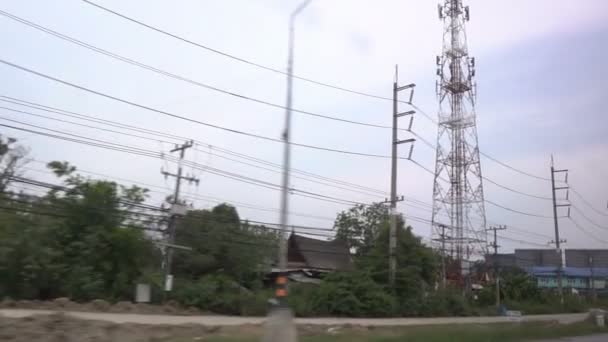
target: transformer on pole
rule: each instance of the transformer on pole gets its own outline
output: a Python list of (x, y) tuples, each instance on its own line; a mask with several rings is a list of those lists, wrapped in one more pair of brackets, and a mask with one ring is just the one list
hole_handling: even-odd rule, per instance
[(432, 237), (444, 256), (449, 256), (454, 266), (459, 265), (461, 279), (465, 285), (470, 285), (467, 279), (471, 255), (484, 255), (487, 249), (486, 219), (475, 110), (476, 90), (475, 77), (475, 59), (468, 54), (465, 24), (469, 19), (469, 8), (463, 6), (462, 0), (445, 0), (443, 5), (438, 6), (439, 17), (444, 25), (442, 55), (436, 58), (438, 79), (436, 89), (439, 103), (437, 145), (433, 197), (432, 228)]

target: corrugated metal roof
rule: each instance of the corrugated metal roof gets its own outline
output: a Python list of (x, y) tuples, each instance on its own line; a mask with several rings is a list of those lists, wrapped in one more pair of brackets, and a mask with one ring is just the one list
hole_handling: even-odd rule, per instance
[(289, 239), (296, 247), (301, 256), (305, 259), (306, 264), (308, 268), (313, 268), (329, 270), (347, 270), (352, 268), (351, 256), (346, 244), (338, 240), (326, 241), (305, 237), (294, 234), (292, 234)]

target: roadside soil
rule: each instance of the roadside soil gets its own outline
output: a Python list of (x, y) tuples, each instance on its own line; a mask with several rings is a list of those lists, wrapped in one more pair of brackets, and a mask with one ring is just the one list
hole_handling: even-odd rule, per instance
[(82, 303), (74, 302), (67, 298), (58, 298), (50, 301), (30, 300), (20, 300), (16, 301), (9, 299), (0, 300), (0, 308), (19, 309), (35, 309), (59, 311), (101, 312), (112, 313), (156, 314), (173, 315), (204, 315), (206, 313), (194, 307), (188, 308), (182, 306), (175, 302), (170, 301), (162, 305), (157, 305), (141, 303), (134, 303), (126, 301), (111, 303), (104, 300), (94, 300), (90, 302)]
[[(175, 325), (147, 325), (128, 323), (119, 324), (101, 321), (77, 319), (62, 313), (36, 315), (20, 318), (8, 318), (0, 315), (0, 341), (7, 342), (117, 342), (205, 341), (229, 339), (238, 336), (257, 339), (263, 335), (264, 329), (263, 325), (246, 324), (237, 326), (207, 326), (191, 324)], [(328, 327), (311, 326), (298, 326), (299, 336), (315, 335), (327, 332)], [(350, 329), (361, 329), (367, 331), (367, 328), (350, 327)]]

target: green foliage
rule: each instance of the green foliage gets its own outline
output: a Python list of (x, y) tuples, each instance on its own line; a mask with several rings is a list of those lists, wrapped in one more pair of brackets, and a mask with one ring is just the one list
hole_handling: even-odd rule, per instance
[(314, 284), (302, 284), (292, 283), (289, 287), (289, 296), (287, 297), (290, 308), (292, 309), (296, 316), (303, 317), (308, 317), (315, 316), (318, 314), (314, 305), (313, 300), (317, 293), (319, 286)]
[(353, 249), (358, 255), (362, 255), (366, 254), (377, 238), (379, 231), (382, 227), (388, 227), (388, 210), (386, 206), (380, 203), (375, 203), (369, 206), (365, 205), (358, 205), (340, 213), (335, 220), (334, 227), (337, 231), (336, 238), (345, 241), (350, 249)]
[(230, 276), (249, 288), (261, 279), (261, 274), (269, 270), (271, 262), (276, 254), (276, 235), (262, 228), (242, 223), (234, 207), (225, 204), (221, 204), (210, 210), (198, 210), (190, 211), (178, 224), (176, 238), (176, 244), (192, 246), (195, 251), (176, 251), (174, 259), (175, 275), (193, 280), (208, 274), (216, 272)]
[(523, 271), (518, 269), (512, 269), (501, 273), (501, 297), (507, 300), (516, 301), (531, 301), (533, 302), (541, 300), (541, 292), (536, 283), (536, 281)]
[(25, 157), (29, 151), (22, 146), (17, 144), (17, 140), (13, 138), (6, 138), (0, 135), (0, 194), (6, 192), (7, 188), (11, 181), (10, 177), (17, 175), (21, 166), (22, 166), (25, 161)]
[(382, 286), (374, 282), (372, 278), (366, 272), (340, 272), (326, 276), (315, 292), (311, 303), (317, 315), (354, 316), (364, 317), (362, 316), (379, 317), (389, 316), (395, 313), (395, 301), (393, 297), (387, 293)]
[(136, 221), (139, 213), (128, 210), (145, 199), (145, 191), (140, 188), (124, 188), (113, 182), (90, 180), (74, 174), (75, 168), (64, 162), (48, 163), (58, 176), (64, 177), (65, 191), (52, 190), (42, 198), (30, 197), (22, 195), (6, 194), (6, 204), (15, 209), (2, 214), (0, 220), (0, 294), (18, 298), (47, 299), (64, 295), (75, 300), (88, 300), (97, 298), (116, 299), (132, 298), (134, 284), (145, 267), (155, 260), (150, 257), (156, 252), (150, 241), (139, 228)]
[(268, 300), (270, 297), (270, 292), (266, 291), (253, 292), (242, 287), (236, 281), (225, 275), (210, 275), (199, 278), (197, 281), (186, 281), (176, 284), (176, 290), (172, 297), (186, 306), (193, 306), (203, 310), (210, 311), (216, 313), (238, 315), (262, 315), (267, 312)]

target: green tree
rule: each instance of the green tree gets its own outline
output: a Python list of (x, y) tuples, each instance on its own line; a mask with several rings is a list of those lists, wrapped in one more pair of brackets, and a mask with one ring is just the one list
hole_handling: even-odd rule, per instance
[(17, 140), (13, 138), (5, 138), (0, 134), (0, 195), (6, 191), (8, 186), (11, 181), (11, 177), (16, 175), (19, 171), (20, 167), (26, 162), (25, 157), (28, 153), (27, 149), (22, 146), (17, 144)]
[(335, 220), (334, 227), (337, 231), (336, 238), (345, 241), (349, 248), (359, 255), (365, 255), (371, 248), (375, 242), (382, 227), (388, 227), (389, 223), (388, 208), (384, 205), (380, 203), (375, 203), (371, 205), (358, 205), (340, 213)]
[(501, 271), (501, 279), (500, 283), (501, 287), (501, 295), (505, 300), (518, 301), (537, 301), (541, 299), (541, 292), (535, 280), (522, 270), (517, 268), (512, 268)]
[(64, 186), (53, 188), (43, 197), (26, 196), (22, 194), (11, 194), (5, 199), (11, 210), (0, 217), (0, 289), (4, 294), (20, 298), (50, 298), (58, 296), (68, 296), (77, 300), (86, 300), (96, 298), (117, 299), (131, 297), (133, 286), (143, 270), (151, 262), (158, 263), (151, 257), (155, 250), (149, 239), (144, 233), (141, 218), (149, 216), (137, 209), (145, 197), (146, 190), (136, 187), (127, 188), (112, 182), (88, 179), (76, 174), (76, 168), (64, 162), (53, 162), (48, 165), (63, 182)]
[[(390, 231), (388, 209), (383, 204), (376, 204), (369, 206), (357, 206), (339, 214), (335, 224), (338, 238), (345, 240), (351, 248), (356, 249), (355, 263), (358, 270), (369, 273), (375, 282), (384, 286), (388, 289), (389, 229)], [(434, 288), (438, 271), (438, 259), (436, 254), (431, 248), (424, 245), (419, 238), (414, 235), (411, 227), (405, 227), (403, 220), (399, 218), (397, 222), (397, 245), (395, 250), (397, 263), (397, 268), (395, 280), (395, 297), (399, 302), (403, 312), (407, 314), (415, 313), (422, 302), (423, 298)]]
[(194, 251), (186, 251), (176, 250), (174, 260), (174, 268), (176, 276), (181, 276), (193, 280), (205, 275), (215, 272), (220, 272), (231, 277), (244, 285), (250, 285), (254, 279), (261, 279), (260, 274), (269, 270), (270, 262), (274, 256), (276, 248), (276, 234), (261, 227), (241, 222), (240, 218), (235, 208), (227, 204), (221, 204), (209, 210), (191, 210), (183, 218), (179, 219), (176, 230), (176, 244), (192, 247)]

